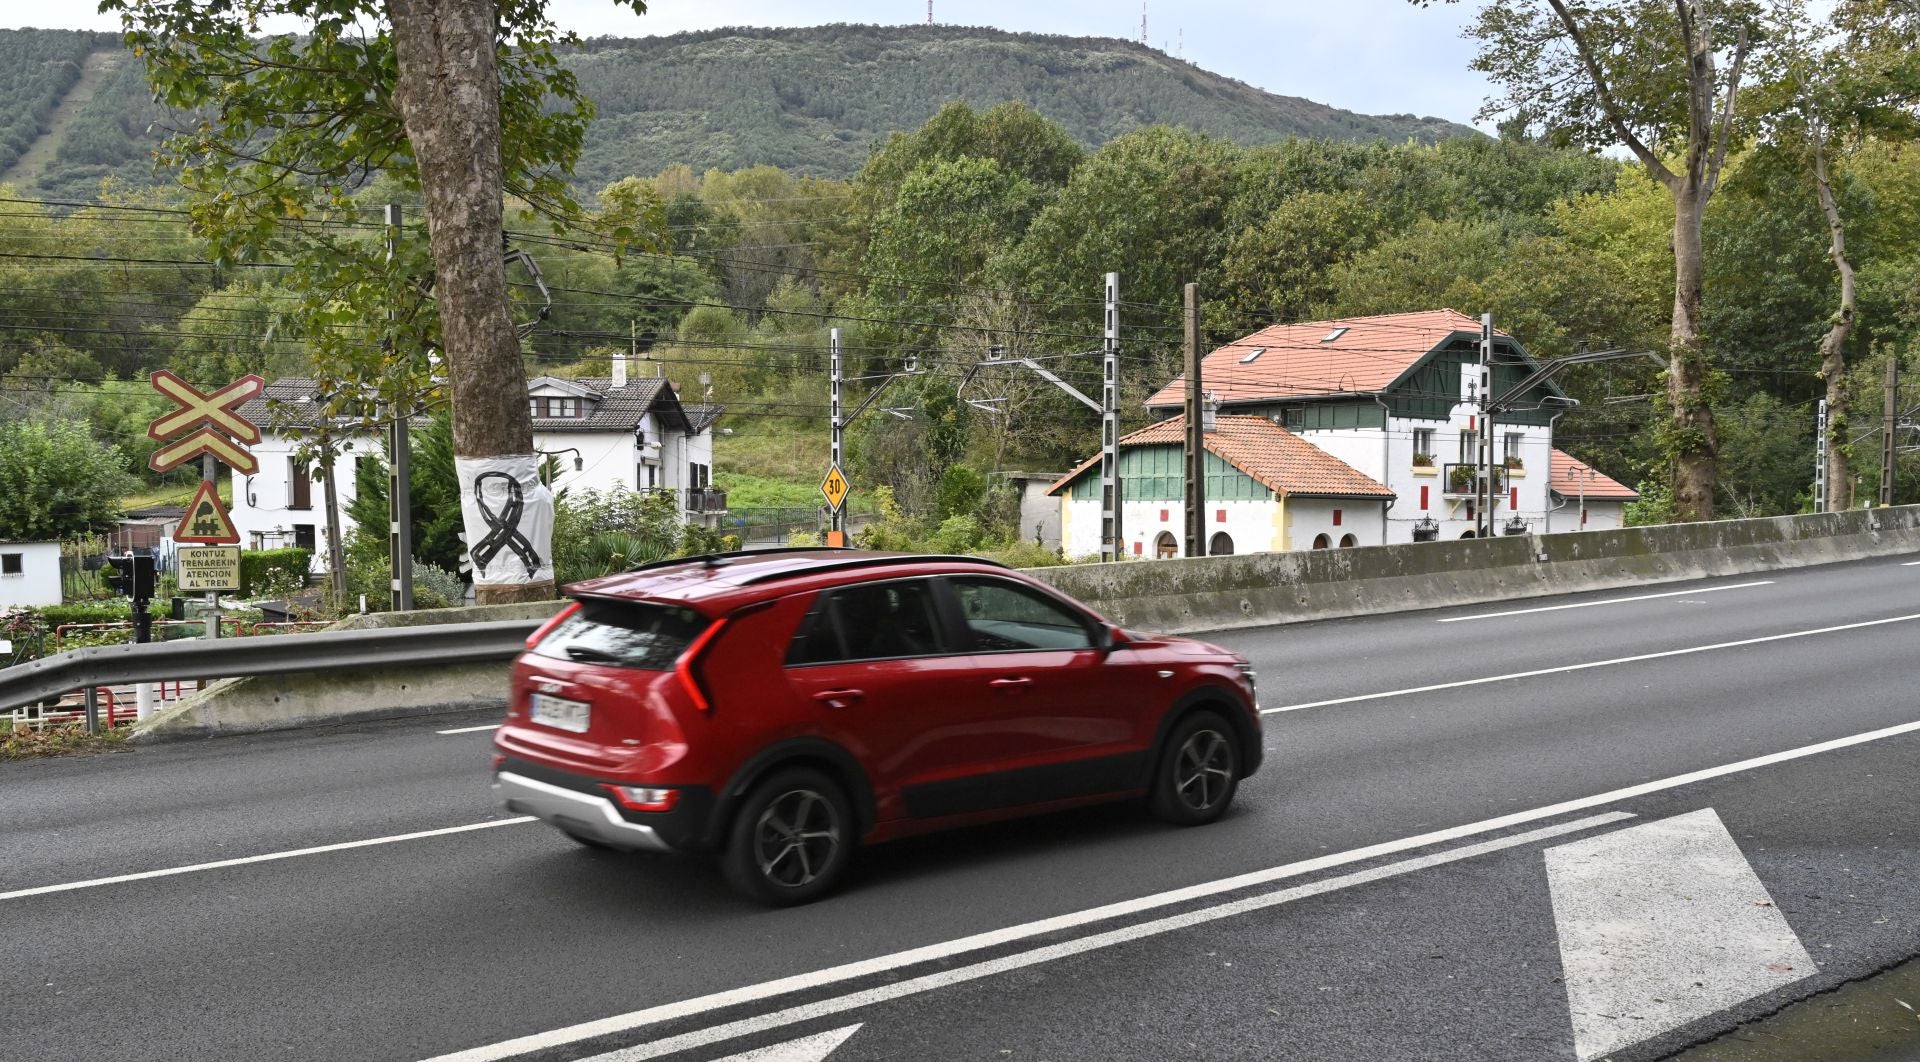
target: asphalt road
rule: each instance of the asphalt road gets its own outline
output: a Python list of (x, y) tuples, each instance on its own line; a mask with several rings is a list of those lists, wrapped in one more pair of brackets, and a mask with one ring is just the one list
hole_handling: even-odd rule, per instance
[[(0, 768), (0, 1060), (537, 1058), (850, 1059), (1655, 1058), (1813, 993), (1920, 954), (1920, 697), (1920, 558), (1908, 557), (1621, 592), (1219, 634), (1259, 665), (1270, 758), (1229, 818), (1204, 830), (1171, 830), (1116, 806), (891, 845), (864, 855), (846, 892), (808, 908), (773, 913), (739, 901), (699, 862), (590, 853), (541, 825), (510, 821), (490, 803), (486, 732), (438, 733), (489, 720), (452, 718), (232, 739)], [(1607, 940), (1601, 962), (1578, 942), (1625, 917), (1659, 928), (1648, 942)], [(1608, 910), (1620, 896), (1654, 906)]]

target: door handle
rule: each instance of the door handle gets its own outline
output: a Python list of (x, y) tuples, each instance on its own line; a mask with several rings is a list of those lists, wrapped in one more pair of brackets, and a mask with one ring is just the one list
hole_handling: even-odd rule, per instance
[(839, 709), (844, 709), (861, 700), (864, 696), (864, 691), (856, 689), (841, 689), (824, 691), (814, 694), (814, 699), (830, 708)]
[(989, 681), (989, 686), (996, 689), (1019, 690), (1032, 686), (1032, 679), (1023, 677), (1009, 677)]

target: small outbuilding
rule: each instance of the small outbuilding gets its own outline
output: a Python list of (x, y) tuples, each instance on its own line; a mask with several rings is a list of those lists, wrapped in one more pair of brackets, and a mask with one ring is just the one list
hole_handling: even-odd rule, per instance
[[(1218, 416), (1215, 428), (1206, 433), (1206, 555), (1379, 545), (1387, 540), (1387, 511), (1395, 496), (1386, 486), (1262, 416)], [(1184, 556), (1184, 417), (1176, 415), (1119, 439), (1123, 530), (1129, 556), (1165, 558)], [(1096, 455), (1063, 477), (1048, 491), (1061, 502), (1061, 543), (1067, 557), (1099, 555), (1102, 531), (1099, 460)]]
[(1552, 506), (1548, 514), (1547, 529), (1549, 533), (1590, 530), (1607, 530), (1625, 526), (1625, 506), (1640, 497), (1636, 491), (1601, 473), (1564, 451), (1555, 448), (1551, 453), (1550, 487)]
[(36, 542), (30, 543), (0, 542), (0, 608), (42, 607), (62, 604), (63, 596), (60, 562), (61, 552), (59, 542)]

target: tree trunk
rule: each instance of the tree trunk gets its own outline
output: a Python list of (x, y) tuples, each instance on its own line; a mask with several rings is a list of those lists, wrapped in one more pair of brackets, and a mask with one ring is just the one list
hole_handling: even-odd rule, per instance
[(1696, 183), (1681, 176), (1672, 189), (1676, 212), (1673, 240), (1675, 286), (1668, 379), (1671, 418), (1670, 431), (1674, 464), (1673, 488), (1675, 516), (1684, 522), (1713, 519), (1716, 481), (1717, 434), (1706, 392), (1708, 369), (1700, 329), (1704, 283), (1702, 224), (1707, 196)]
[(1829, 255), (1840, 278), (1840, 304), (1820, 345), (1821, 371), (1827, 386), (1828, 415), (1827, 498), (1829, 510), (1852, 508), (1854, 500), (1848, 445), (1850, 392), (1847, 384), (1845, 346), (1856, 321), (1855, 272), (1846, 254), (1844, 225), (1835, 200), (1828, 171), (1824, 141), (1816, 134), (1813, 149), (1813, 164), (1816, 189), (1830, 234)]
[(394, 96), (418, 168), (434, 266), (433, 289), (439, 311), (441, 340), (452, 391), (452, 436), (467, 538), (474, 562), (476, 600), (483, 604), (549, 598), (554, 590), (551, 563), (552, 495), (539, 481), (518, 338), (510, 314), (504, 266), (500, 85), (496, 60), (498, 4), (493, 0), (386, 0), (396, 53), (397, 79)]

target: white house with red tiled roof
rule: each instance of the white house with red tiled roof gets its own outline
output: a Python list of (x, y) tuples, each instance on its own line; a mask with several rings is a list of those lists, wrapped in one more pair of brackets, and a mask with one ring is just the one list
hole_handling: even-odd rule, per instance
[[(1205, 437), (1207, 452), (1206, 517), (1208, 555), (1376, 545), (1385, 542), (1387, 507), (1394, 497), (1387, 487), (1262, 416), (1221, 416)], [(1122, 528), (1131, 556), (1168, 557), (1184, 554), (1184, 418), (1174, 416), (1120, 438), (1120, 476), (1123, 486)], [(1102, 523), (1098, 458), (1087, 461), (1054, 484), (1049, 493), (1062, 499), (1061, 548), (1068, 557), (1097, 555), (1101, 550)]]
[[(1202, 364), (1203, 389), (1217, 398), (1221, 412), (1262, 418), (1282, 427), (1387, 489), (1395, 497), (1386, 514), (1383, 542), (1398, 543), (1424, 538), (1470, 538), (1475, 527), (1473, 472), (1480, 424), (1476, 415), (1480, 322), (1450, 309), (1271, 326), (1208, 353)], [(1550, 383), (1535, 387), (1495, 423), (1498, 497), (1494, 520), (1503, 530), (1545, 532), (1555, 504), (1548, 489), (1554, 422), (1576, 403)], [(1539, 366), (1510, 335), (1494, 333), (1496, 394), (1517, 383)], [(1180, 412), (1186, 381), (1180, 376), (1147, 400), (1150, 412), (1164, 417)]]
[[(675, 490), (687, 523), (716, 527), (726, 513), (726, 493), (712, 487), (712, 428), (723, 412), (718, 405), (682, 404), (670, 381), (654, 376), (628, 377), (626, 358), (614, 357), (611, 377), (573, 379), (543, 376), (527, 382), (535, 449), (549, 460), (555, 490), (601, 492)], [(260, 467), (255, 475), (233, 474), (231, 515), (246, 549), (299, 547), (313, 550), (313, 571), (326, 571), (327, 528), (323, 486), (310, 463), (296, 459), (305, 441), (312, 439), (319, 426), (320, 393), (314, 380), (293, 378), (271, 381), (264, 395), (241, 406), (240, 413), (261, 427), (262, 440), (252, 448)], [(356, 527), (348, 509), (356, 494), (356, 462), (364, 455), (382, 453), (383, 435), (343, 417), (332, 428), (343, 449), (335, 463), (343, 542)]]
[(1640, 498), (1636, 491), (1595, 470), (1591, 466), (1556, 448), (1551, 454), (1550, 491), (1554, 500), (1548, 519), (1548, 532), (1614, 529), (1625, 526), (1625, 505)]

